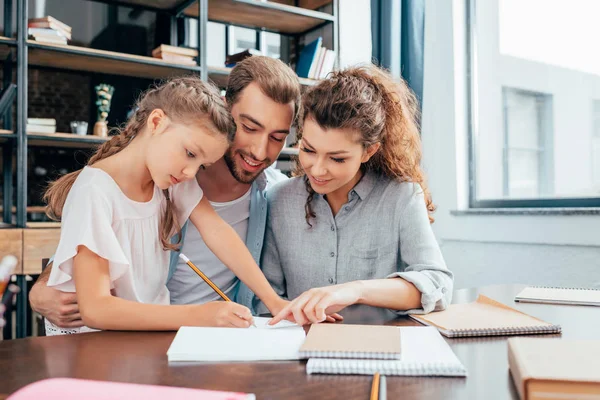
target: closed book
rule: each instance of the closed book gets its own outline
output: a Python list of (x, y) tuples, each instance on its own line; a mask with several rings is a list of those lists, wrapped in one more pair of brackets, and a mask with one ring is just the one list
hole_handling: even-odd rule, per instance
[(400, 328), (395, 326), (358, 325), (336, 324), (316, 324), (311, 326), (304, 343), (300, 349), (300, 358), (341, 358), (364, 359), (401, 359), (401, 341)]
[(311, 76), (311, 72), (316, 68), (317, 59), (319, 50), (321, 46), (322, 41), (322, 37), (318, 37), (318, 38), (306, 45), (304, 47), (301, 51), (298, 59), (296, 68), (296, 72), (299, 77), (308, 78)]
[(62, 38), (71, 39), (71, 34), (66, 32), (49, 28), (43, 28), (29, 27), (28, 30), (28, 34), (34, 36), (38, 36), (55, 37)]
[(71, 39), (71, 35), (72, 33), (71, 29), (67, 30), (66, 30), (62, 27), (60, 25), (56, 24), (53, 22), (29, 22), (28, 24), (28, 28), (48, 28), (62, 33), (70, 39)]
[(547, 287), (540, 287), (535, 286), (531, 287), (527, 287), (520, 292), (515, 298), (517, 302), (540, 303), (552, 304), (571, 305), (600, 306), (600, 289), (587, 288), (569, 288)]
[(600, 368), (597, 363), (600, 358), (600, 340), (580, 340), (517, 338), (510, 338), (508, 342), (508, 358), (510, 374), (518, 391), (521, 400), (565, 400), (596, 399), (600, 398)]
[(228, 65), (235, 64), (251, 56), (256, 55), (262, 55), (262, 52), (258, 50), (254, 49), (247, 49), (243, 51), (235, 54), (229, 55), (226, 57), (225, 64)]
[(462, 337), (508, 335), (538, 334), (561, 333), (561, 327), (534, 317), (482, 295), (481, 294), (475, 302), (449, 305), (446, 310), (423, 315), (410, 315), (410, 317), (423, 324), (433, 326), (439, 329), (442, 334), (448, 337)]
[(81, 399), (92, 400), (131, 400), (135, 399), (154, 400), (170, 399), (185, 400), (256, 400), (255, 395), (246, 393), (163, 386), (117, 382), (101, 381), (67, 378), (50, 378), (31, 383), (9, 396), (9, 400), (30, 400), (34, 399), (57, 400), (77, 400)]
[(51, 16), (44, 16), (46, 17), (36, 18), (31, 18), (28, 20), (28, 24), (46, 23), (55, 25), (61, 29), (67, 32), (71, 32), (72, 28), (68, 25), (62, 22)]
[(39, 125), (27, 124), (27, 125), (26, 129), (28, 134), (37, 133), (55, 133), (56, 131), (56, 126), (48, 125)]
[(52, 44), (56, 44), (65, 45), (68, 43), (66, 38), (52, 38), (44, 36), (30, 36), (30, 38), (34, 39), (36, 42)]
[(181, 64), (192, 65), (197, 65), (195, 59), (191, 57), (168, 53), (158, 53), (153, 57), (156, 58), (161, 59), (163, 60)]
[(52, 118), (27, 118), (27, 124), (36, 125), (40, 125), (55, 126), (56, 124), (56, 119)]
[(191, 57), (198, 57), (198, 50), (188, 48), (173, 46), (162, 44), (156, 48), (152, 51), (152, 55), (155, 56), (155, 54), (164, 53), (162, 54), (168, 53), (176, 55), (179, 55)]

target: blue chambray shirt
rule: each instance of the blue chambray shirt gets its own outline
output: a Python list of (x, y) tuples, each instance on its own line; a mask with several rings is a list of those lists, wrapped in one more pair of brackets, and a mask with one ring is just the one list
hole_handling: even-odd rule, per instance
[[(268, 189), (277, 183), (282, 181), (288, 179), (284, 174), (272, 167), (265, 170), (253, 183), (251, 189), (250, 210), (250, 214), (246, 239), (246, 245), (257, 264), (260, 262), (264, 238), (267, 215), (267, 200), (266, 196)], [(255, 307), (258, 302), (253, 293), (243, 282), (239, 281), (233, 300), (247, 307), (254, 313), (256, 313)], [(170, 280), (177, 268), (179, 251), (171, 252), (169, 270), (167, 282)], [(180, 244), (182, 249), (186, 234), (189, 219), (182, 228), (182, 239)], [(177, 237), (173, 237), (173, 242), (177, 242)]]
[[(309, 289), (360, 280), (392, 278), (401, 278), (413, 284), (421, 293), (421, 308), (395, 311), (399, 314), (415, 313), (420, 314), (445, 309), (451, 301), (453, 285), (453, 274), (448, 270), (430, 225), (421, 187), (417, 184), (393, 181), (368, 171), (348, 195), (348, 201), (335, 216), (323, 195), (314, 194), (312, 204), (316, 217), (311, 220), (312, 228), (305, 221), (305, 205), (308, 194), (306, 190), (304, 177), (297, 177), (278, 184), (268, 192), (269, 213), (261, 262), (261, 269), (278, 295), (292, 300)], [(259, 312), (267, 311), (261, 303), (257, 306)]]

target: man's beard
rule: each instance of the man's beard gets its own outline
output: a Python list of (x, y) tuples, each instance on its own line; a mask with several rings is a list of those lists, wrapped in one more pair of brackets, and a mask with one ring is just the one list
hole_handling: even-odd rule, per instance
[[(224, 156), (224, 159), (229, 170), (234, 178), (239, 182), (245, 184), (249, 184), (253, 183), (256, 178), (263, 172), (266, 167), (257, 172), (253, 173), (244, 170), (238, 167), (234, 160), (235, 154), (235, 150), (231, 149), (228, 149)], [(266, 159), (264, 163), (268, 167), (271, 163)]]

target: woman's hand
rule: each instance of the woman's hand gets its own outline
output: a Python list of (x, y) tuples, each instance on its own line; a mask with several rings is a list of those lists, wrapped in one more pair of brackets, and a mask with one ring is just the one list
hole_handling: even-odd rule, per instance
[(269, 323), (275, 324), (284, 319), (289, 319), (293, 317), (294, 321), (300, 325), (327, 321), (332, 322), (344, 319), (336, 313), (349, 306), (358, 302), (361, 296), (360, 282), (350, 282), (343, 284), (311, 289), (305, 292), (282, 309)]

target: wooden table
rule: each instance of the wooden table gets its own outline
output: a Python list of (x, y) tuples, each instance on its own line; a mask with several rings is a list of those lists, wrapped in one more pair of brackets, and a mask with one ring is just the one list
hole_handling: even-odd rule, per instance
[[(0, 398), (32, 382), (51, 377), (66, 377), (247, 392), (256, 394), (258, 399), (369, 399), (371, 376), (306, 375), (304, 362), (223, 363), (219, 364), (169, 365), (166, 353), (175, 333), (121, 332), (102, 332), (67, 336), (20, 339), (0, 343)], [(507, 359), (507, 337), (491, 337), (487, 338), (447, 339), (455, 353), (468, 370), (469, 377), (460, 378), (388, 377), (388, 399), (517, 399), (516, 392), (509, 375)], [(479, 292), (540, 318), (563, 326), (562, 337), (566, 339), (600, 339), (600, 307), (565, 306), (513, 303), (513, 297), (523, 286), (504, 285), (457, 291), (454, 297), (456, 303), (474, 300)], [(366, 307), (357, 307), (345, 311), (346, 323), (416, 325), (411, 319), (395, 317), (389, 311)]]

